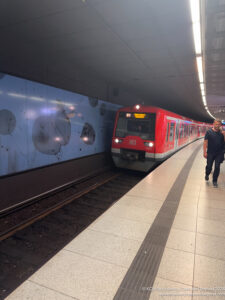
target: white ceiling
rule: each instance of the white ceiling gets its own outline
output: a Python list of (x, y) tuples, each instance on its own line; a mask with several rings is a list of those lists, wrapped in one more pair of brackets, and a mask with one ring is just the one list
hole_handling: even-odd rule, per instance
[[(210, 120), (204, 108), (201, 99), (195, 57), (190, 11), (189, 0), (60, 0), (0, 0), (0, 71), (19, 76), (40, 82), (124, 105), (139, 103), (159, 106), (193, 118), (199, 120)], [(209, 67), (207, 67), (207, 78), (210, 77)]]

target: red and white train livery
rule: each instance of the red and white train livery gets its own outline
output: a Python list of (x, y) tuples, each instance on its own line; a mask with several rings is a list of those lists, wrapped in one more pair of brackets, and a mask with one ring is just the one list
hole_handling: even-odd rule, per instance
[(117, 167), (142, 171), (146, 172), (157, 163), (164, 160), (176, 151), (191, 142), (204, 136), (206, 131), (210, 126), (209, 124), (196, 121), (190, 119), (157, 107), (136, 105), (132, 107), (125, 107), (118, 110), (116, 117), (112, 141), (112, 147), (111, 149), (113, 161)]

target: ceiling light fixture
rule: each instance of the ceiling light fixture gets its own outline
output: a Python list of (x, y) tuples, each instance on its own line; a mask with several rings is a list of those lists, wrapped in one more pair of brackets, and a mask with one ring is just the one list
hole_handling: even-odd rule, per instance
[(208, 109), (207, 104), (205, 91), (206, 91), (204, 80), (203, 65), (203, 55), (202, 51), (201, 34), (201, 23), (200, 4), (200, 0), (190, 0), (191, 16), (193, 33), (196, 58), (198, 73), (199, 80), (201, 93), (202, 95), (202, 101), (206, 110), (211, 117), (214, 118)]
[(195, 47), (196, 54), (200, 55), (202, 53), (201, 38), (201, 34), (200, 23), (198, 22), (199, 23), (194, 23), (193, 26), (193, 33), (194, 37)]
[(201, 91), (204, 91), (205, 87), (204, 88), (204, 83), (200, 83), (200, 87)]
[(202, 56), (198, 56), (196, 57), (198, 70), (199, 82), (202, 83), (204, 82), (203, 75), (203, 71), (202, 60)]

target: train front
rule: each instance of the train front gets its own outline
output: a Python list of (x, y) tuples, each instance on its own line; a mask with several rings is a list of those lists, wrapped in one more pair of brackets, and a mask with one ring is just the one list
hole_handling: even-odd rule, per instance
[(134, 107), (124, 108), (120, 109), (117, 113), (114, 130), (111, 149), (113, 161), (117, 167), (147, 172), (152, 167), (155, 165), (155, 132), (156, 112), (152, 112), (149, 107), (142, 107), (138, 105)]

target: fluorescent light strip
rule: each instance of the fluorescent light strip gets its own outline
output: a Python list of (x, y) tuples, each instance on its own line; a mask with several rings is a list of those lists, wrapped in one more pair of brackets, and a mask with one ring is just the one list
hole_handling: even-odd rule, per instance
[(202, 61), (202, 57), (200, 56), (198, 57), (196, 57), (198, 70), (198, 74), (200, 83), (203, 83), (204, 79), (203, 81), (203, 72)]
[(26, 95), (14, 93), (6, 93), (10, 96), (11, 96), (19, 98), (26, 98)]
[(39, 97), (33, 96), (31, 96), (30, 99), (36, 101), (44, 101), (44, 99)]
[(208, 113), (212, 118), (217, 119), (208, 111), (210, 110), (207, 110)]
[(201, 33), (200, 24), (199, 22), (197, 23), (193, 23), (193, 33), (194, 37), (195, 51), (197, 55), (200, 55), (202, 53), (201, 38)]
[(191, 11), (192, 21), (193, 23), (198, 22), (200, 22), (200, 7), (199, 0), (190, 0)]
[(50, 102), (56, 104), (60, 104), (60, 102), (56, 100), (50, 100)]
[(198, 72), (199, 80), (200, 84), (200, 88), (202, 96), (202, 100), (205, 107), (209, 115), (214, 118), (210, 112), (209, 111), (207, 105), (205, 93), (204, 77), (203, 70), (203, 65), (202, 56), (200, 56), (202, 53), (201, 37), (201, 33), (200, 4), (200, 0), (190, 0), (191, 14), (193, 30), (194, 42), (196, 55)]
[(62, 104), (69, 106), (76, 106), (72, 103), (66, 102), (62, 102)]
[(200, 87), (201, 91), (204, 91), (205, 90), (204, 83), (200, 83)]
[(202, 53), (201, 38), (201, 33), (200, 14), (200, 4), (199, 0), (190, 0), (191, 14), (193, 30), (194, 41), (196, 54), (199, 55)]
[(65, 105), (70, 106), (74, 106), (74, 107), (78, 104), (74, 104), (69, 102), (63, 102), (56, 100), (50, 100), (51, 103)]

